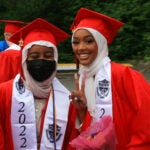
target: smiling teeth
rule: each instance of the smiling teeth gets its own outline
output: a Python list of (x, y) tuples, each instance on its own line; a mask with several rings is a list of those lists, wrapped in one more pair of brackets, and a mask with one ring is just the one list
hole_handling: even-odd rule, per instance
[(79, 54), (80, 58), (87, 58), (88, 56), (88, 54), (80, 54), (80, 56)]

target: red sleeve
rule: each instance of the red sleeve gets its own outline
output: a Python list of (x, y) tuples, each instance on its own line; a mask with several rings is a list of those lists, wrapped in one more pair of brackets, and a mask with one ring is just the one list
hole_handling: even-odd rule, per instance
[[(2, 126), (1, 117), (0, 115), (0, 150), (4, 150), (5, 149), (4, 146), (4, 142), (5, 144), (4, 139), (4, 135)], [(1, 112), (0, 114), (1, 116)]]
[(88, 109), (86, 112), (86, 116), (85, 117), (81, 128), (81, 132), (84, 131), (88, 126), (89, 128), (92, 118), (89, 112), (88, 113)]
[[(115, 68), (113, 64), (112, 69), (113, 77), (112, 75), (113, 93), (113, 114), (116, 131), (117, 135), (118, 143), (118, 149), (133, 150), (149, 150), (150, 148), (150, 87), (148, 83), (144, 77), (138, 72), (128, 67), (124, 67), (115, 65)], [(117, 70), (121, 70), (121, 72), (119, 71)]]
[[(131, 137), (129, 142), (127, 146), (128, 148), (128, 150), (146, 150), (150, 149), (150, 87), (142, 75), (135, 71), (135, 72), (128, 69), (127, 72), (128, 79), (126, 77), (124, 83), (126, 83), (125, 89), (124, 89), (127, 94), (128, 103), (131, 103), (132, 107), (136, 111), (135, 115), (131, 121), (132, 122), (131, 127)], [(132, 92), (127, 92), (130, 91)]]
[[(76, 118), (77, 114), (76, 110), (72, 104), (73, 103), (70, 103), (69, 114), (68, 118), (68, 122), (65, 136), (64, 140), (63, 149), (64, 150), (76, 150), (70, 146), (69, 143), (71, 141), (79, 135), (80, 133), (75, 127)], [(91, 120), (91, 117), (88, 111), (87, 110), (85, 118), (83, 122), (83, 124), (81, 128), (81, 132), (87, 128), (90, 124)]]
[(5, 82), (0, 84), (0, 150), (11, 150), (9, 149), (13, 150), (13, 141), (12, 136), (11, 123), (10, 119), (11, 115), (10, 116), (11, 112), (11, 104), (12, 90), (12, 86), (13, 80), (9, 80), (11, 81)]
[(70, 103), (69, 111), (68, 120), (66, 131), (64, 139), (63, 147), (62, 150), (76, 150), (70, 146), (69, 143), (71, 140), (78, 136), (78, 134), (79, 134), (77, 129), (75, 127), (75, 122), (76, 112), (74, 106), (73, 107), (72, 103)]
[(20, 58), (20, 51), (14, 50), (6, 50), (8, 51), (4, 51), (0, 53), (0, 61), (1, 65), (0, 70), (0, 83), (7, 81), (15, 77), (15, 76), (19, 71), (21, 67), (19, 66), (21, 65)]

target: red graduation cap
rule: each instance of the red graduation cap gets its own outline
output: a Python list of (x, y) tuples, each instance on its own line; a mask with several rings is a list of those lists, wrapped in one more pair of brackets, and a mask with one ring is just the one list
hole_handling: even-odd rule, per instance
[(13, 20), (0, 20), (0, 22), (5, 23), (5, 25), (4, 32), (8, 32), (12, 34), (13, 34), (21, 28), (22, 28), (25, 23), (25, 22)]
[(113, 40), (115, 36), (120, 28), (120, 27), (124, 25), (124, 23), (100, 13), (96, 12), (93, 11), (85, 8), (80, 8), (80, 9), (77, 14), (74, 20), (74, 21), (71, 26), (70, 29), (73, 30), (77, 28), (85, 27), (88, 28), (92, 28), (98, 31), (102, 34), (104, 35), (104, 36), (107, 40), (108, 44), (110, 44)]
[(11, 36), (9, 40), (14, 43), (18, 44), (21, 39), (23, 42), (23, 47), (32, 42), (41, 40), (48, 41), (54, 44), (55, 45), (59, 44), (61, 42), (70, 36), (70, 35), (65, 32), (59, 28), (50, 23), (45, 20), (41, 18), (37, 18), (25, 26), (13, 35)]

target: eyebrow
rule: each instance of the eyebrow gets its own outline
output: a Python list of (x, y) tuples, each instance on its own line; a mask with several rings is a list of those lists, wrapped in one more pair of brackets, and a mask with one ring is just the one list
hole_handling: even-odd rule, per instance
[[(92, 37), (93, 39), (93, 36), (91, 35), (87, 35), (83, 37), (85, 38)], [(77, 38), (75, 39), (79, 38), (75, 36), (72, 38)]]
[(48, 51), (43, 52), (45, 53), (50, 53), (54, 54), (54, 50), (50, 50)]

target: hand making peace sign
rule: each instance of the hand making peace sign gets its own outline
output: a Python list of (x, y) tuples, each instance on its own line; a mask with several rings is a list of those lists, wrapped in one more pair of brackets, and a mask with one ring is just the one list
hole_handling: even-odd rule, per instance
[(76, 74), (74, 75), (75, 85), (75, 90), (71, 92), (71, 93), (70, 97), (69, 95), (70, 101), (71, 99), (74, 106), (77, 110), (78, 116), (80, 121), (82, 121), (84, 117), (86, 109), (86, 105), (87, 103), (84, 90), (85, 86), (85, 77), (82, 78), (81, 90), (79, 87), (78, 75)]

